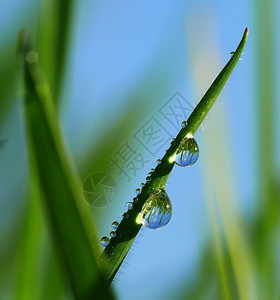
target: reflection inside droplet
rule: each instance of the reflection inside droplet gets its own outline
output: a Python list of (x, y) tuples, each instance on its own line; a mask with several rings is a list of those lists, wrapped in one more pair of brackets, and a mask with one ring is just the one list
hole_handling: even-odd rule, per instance
[(197, 143), (194, 138), (191, 138), (187, 139), (183, 146), (180, 146), (175, 155), (174, 160), (177, 165), (185, 167), (193, 165), (197, 160), (199, 156), (199, 148)]
[(171, 202), (167, 194), (163, 188), (157, 192), (151, 195), (143, 206), (142, 210), (137, 219), (137, 223), (140, 223), (146, 227), (153, 229), (157, 229), (162, 227), (166, 225), (170, 221), (172, 213), (172, 207)]

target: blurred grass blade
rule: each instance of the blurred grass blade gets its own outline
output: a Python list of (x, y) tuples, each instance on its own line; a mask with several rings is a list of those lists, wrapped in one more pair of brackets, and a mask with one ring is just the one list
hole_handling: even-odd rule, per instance
[(227, 81), (239, 60), (245, 46), (248, 34), (248, 29), (246, 28), (240, 43), (229, 61), (219, 74), (196, 107), (191, 114), (187, 121), (187, 126), (181, 129), (174, 141), (151, 176), (150, 184), (144, 186), (140, 195), (138, 195), (138, 201), (134, 204), (133, 209), (129, 211), (129, 217), (123, 219), (116, 231), (116, 237), (110, 240), (110, 242), (103, 252), (102, 259), (105, 255), (107, 259), (107, 263), (106, 267), (107, 271), (107, 276), (111, 282), (129, 250), (135, 238), (141, 227), (142, 226), (135, 221), (141, 211), (142, 207), (150, 195), (156, 191), (163, 188), (170, 174), (174, 165), (172, 158), (175, 152), (188, 136), (189, 134), (193, 135), (199, 127), (214, 103)]
[(46, 227), (46, 218), (42, 211), (42, 206), (39, 197), (36, 197), (36, 193), (28, 191), (24, 199), (30, 201), (23, 201), (28, 206), (24, 208), (23, 220), (21, 223), (21, 229), (19, 233), (20, 237), (16, 249), (17, 254), (16, 259), (16, 278), (14, 289), (14, 300), (42, 299), (64, 299), (63, 297), (69, 289), (65, 284), (65, 269), (59, 268), (58, 259), (58, 255), (55, 250), (52, 240), (50, 240), (49, 232)]
[(43, 236), (37, 234), (42, 232), (43, 222), (42, 214), (33, 213), (38, 211), (40, 205), (38, 199), (32, 196), (29, 203), (29, 207), (27, 208), (27, 212), (24, 216), (24, 219), (21, 225), (20, 237), (19, 242), (17, 249), (17, 254), (16, 287), (14, 291), (14, 299), (27, 300), (33, 298), (39, 298), (40, 288), (40, 281), (38, 269), (39, 261), (41, 257), (41, 248)]
[(260, 205), (254, 228), (254, 245), (256, 257), (256, 262), (259, 268), (258, 278), (259, 280), (259, 290), (260, 298), (275, 299), (280, 297), (279, 284), (279, 267), (275, 258), (278, 257), (279, 241), (278, 233), (280, 215), (279, 198), (279, 175), (277, 173), (277, 155), (276, 151), (277, 147), (277, 121), (276, 117), (277, 97), (277, 65), (278, 61), (277, 54), (277, 28), (278, 24), (277, 15), (277, 8), (278, 4), (276, 0), (266, 1), (259, 0), (254, 2), (255, 12), (256, 42), (256, 57), (255, 62), (256, 68), (255, 85), (256, 89), (255, 94), (258, 105), (257, 118), (257, 138), (256, 155), (258, 170), (257, 194), (260, 195)]
[(82, 198), (80, 185), (74, 171), (69, 162), (69, 154), (67, 154), (56, 113), (48, 87), (41, 74), (37, 61), (38, 55), (29, 46), (24, 35), (21, 35), (22, 43), (25, 43), (24, 62), (25, 96), (25, 109), (26, 129), (28, 137), (29, 157), (31, 165), (32, 182), (35, 189), (39, 188), (39, 192), (47, 207), (52, 227), (52, 232), (62, 254), (62, 261), (69, 275), (74, 295), (76, 299), (94, 299), (92, 298), (112, 299), (112, 295), (107, 283), (98, 267), (96, 256), (97, 243), (94, 234), (95, 233), (90, 212)]
[[(61, 299), (66, 290), (63, 280), (64, 274), (63, 270), (57, 264), (58, 260), (54, 247), (48, 237), (45, 225), (37, 226), (42, 223), (43, 217), (42, 207), (38, 205), (39, 199), (36, 198), (32, 192), (28, 192), (24, 197), (23, 202), (28, 205), (22, 231), (18, 249), (17, 272), (15, 291), (15, 299), (32, 299), (30, 298), (47, 299)], [(38, 45), (40, 56), (41, 64), (48, 83), (51, 84), (52, 95), (54, 95), (55, 102), (58, 102), (62, 86), (65, 64), (67, 53), (66, 49), (68, 44), (69, 26), (71, 22), (72, 6), (72, 1), (65, 1), (61, 0), (57, 1), (43, 1), (41, 11), (41, 15), (38, 19), (40, 23), (38, 38)], [(44, 264), (42, 258), (43, 254), (48, 263)], [(38, 225), (38, 218), (41, 222)], [(26, 269), (26, 273), (21, 271)], [(21, 48), (19, 52), (23, 53)], [(41, 250), (44, 246), (44, 251)], [(34, 257), (38, 258), (35, 261)], [(56, 270), (55, 274), (53, 270)]]
[(55, 104), (59, 104), (63, 82), (65, 66), (68, 53), (67, 52), (69, 42), (70, 28), (73, 10), (73, 0), (45, 0), (42, 4), (39, 21), (38, 44), (38, 50), (40, 54), (40, 66), (44, 73), (47, 82), (52, 93)]
[(1, 52), (1, 57), (0, 80), (0, 103), (1, 107), (0, 114), (0, 127), (3, 126), (3, 122), (7, 116), (10, 108), (11, 107), (16, 96), (16, 78), (17, 74), (16, 70), (16, 66), (13, 55), (10, 54), (16, 51), (13, 46), (9, 46)]
[(224, 256), (222, 243), (223, 243), (221, 232), (218, 222), (218, 214), (215, 207), (214, 202), (214, 198), (207, 202), (209, 202), (210, 219), (212, 228), (213, 240), (215, 251), (214, 251), (217, 263), (217, 267), (220, 281), (222, 298), (225, 300), (231, 300), (232, 298), (230, 290), (230, 288), (228, 272)]

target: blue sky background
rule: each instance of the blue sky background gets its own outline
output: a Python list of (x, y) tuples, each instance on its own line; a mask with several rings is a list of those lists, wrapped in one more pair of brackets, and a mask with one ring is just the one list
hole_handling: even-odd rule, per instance
[[(250, 35), (241, 61), (226, 86), (220, 98), (204, 124), (205, 130), (199, 129), (195, 137), (201, 149), (199, 161), (190, 168), (175, 167), (165, 188), (173, 204), (173, 215), (169, 225), (159, 230), (142, 229), (137, 241), (116, 278), (114, 288), (120, 299), (174, 299), (174, 293), (184, 285), (191, 285), (199, 275), (198, 270), (203, 249), (210, 236), (209, 219), (206, 204), (207, 192), (204, 171), (207, 166), (207, 145), (205, 141), (207, 123), (217, 118), (217, 113), (224, 112), (227, 135), (225, 142), (229, 147), (232, 168), (236, 184), (241, 214), (249, 221), (256, 213), (257, 205), (255, 198), (258, 188), (255, 184), (258, 159), (253, 151), (256, 138), (256, 112), (253, 88), (254, 80), (254, 28), (252, 3), (247, 1), (82, 1), (76, 4), (74, 21), (61, 116), (67, 141), (74, 158), (78, 160), (88, 147), (102, 136), (115, 123), (134, 94), (149, 96), (142, 99), (147, 114), (136, 127), (134, 133), (152, 116), (159, 118), (170, 132), (175, 134), (176, 130), (161, 117), (157, 110), (178, 90), (194, 107), (239, 43), (245, 27), (249, 27)], [(26, 164), (21, 105), (18, 100), (2, 131), (2, 135), (9, 135), (10, 139), (0, 158), (3, 170), (0, 183), (2, 199), (12, 198), (12, 202), (2, 202), (1, 207), (7, 220), (14, 216), (13, 206), (21, 204), (19, 195), (23, 192)], [(151, 161), (127, 184), (124, 176), (117, 176), (115, 170), (109, 169), (116, 181), (118, 190), (116, 200), (104, 209), (93, 209), (100, 237), (108, 235), (111, 229), (110, 224), (116, 220), (120, 221), (125, 208), (125, 203), (132, 200), (135, 190), (144, 179), (150, 168), (155, 166), (155, 160), (163, 155), (166, 149), (160, 151), (154, 159), (143, 148), (139, 147), (139, 151)], [(1, 30), (0, 37), (2, 41), (12, 42), (21, 27), (33, 28), (39, 5), (37, 1), (14, 1), (0, 3), (0, 26), (10, 30)], [(203, 54), (204, 68), (196, 69), (198, 58)], [(128, 142), (135, 143), (132, 135)], [(198, 84), (197, 77), (203, 78)], [(211, 53), (217, 53), (214, 59)], [(101, 171), (92, 169), (92, 173)], [(17, 189), (11, 187), (16, 183)]]

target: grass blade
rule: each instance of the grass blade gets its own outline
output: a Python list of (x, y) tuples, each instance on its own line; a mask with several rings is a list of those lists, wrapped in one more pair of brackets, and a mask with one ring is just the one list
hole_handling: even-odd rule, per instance
[(248, 29), (246, 28), (240, 43), (229, 61), (217, 77), (189, 117), (187, 121), (187, 126), (181, 129), (172, 145), (170, 147), (155, 170), (151, 177), (151, 184), (144, 186), (141, 193), (138, 197), (138, 202), (136, 202), (132, 210), (130, 210), (128, 218), (123, 219), (116, 231), (116, 237), (112, 239), (106, 248), (105, 248), (101, 259), (106, 258), (106, 265), (109, 281), (112, 281), (121, 264), (129, 250), (135, 238), (141, 227), (141, 225), (136, 222), (138, 216), (141, 211), (142, 207), (152, 192), (163, 188), (170, 174), (174, 165), (172, 158), (175, 152), (190, 134), (193, 135), (199, 127), (217, 98), (227, 81), (239, 60), (245, 46), (248, 34)]
[[(53, 291), (62, 295), (65, 290), (62, 279), (63, 275), (59, 267), (55, 265), (58, 260), (52, 259), (47, 266), (39, 262), (39, 259), (35, 260), (34, 257), (42, 256), (47, 254), (39, 250), (43, 247), (48, 248), (46, 243), (50, 243), (49, 239), (46, 240), (46, 229), (42, 226), (38, 226), (38, 219), (43, 219), (43, 212), (41, 206), (38, 204), (39, 200), (31, 193), (27, 193), (23, 201), (29, 205), (26, 211), (27, 219), (24, 223), (19, 245), (17, 265), (17, 275), (15, 287), (15, 299), (21, 298), (23, 299), (38, 298), (42, 298), (42, 295), (47, 298), (51, 295), (52, 299), (60, 299), (60, 296), (55, 297)], [(72, 1), (58, 0), (60, 1), (43, 1), (41, 12), (38, 39), (39, 37), (38, 45), (42, 67), (48, 82), (51, 86), (52, 94), (56, 103), (59, 101), (62, 85), (66, 58), (69, 32), (69, 26), (71, 22), (72, 8)], [(58, 271), (55, 274), (46, 275), (42, 279), (42, 274), (48, 270), (51, 265)], [(40, 279), (41, 286), (40, 295), (39, 297), (39, 284), (35, 284), (37, 290), (34, 290), (34, 283)], [(49, 249), (50, 252), (54, 251), (53, 244)], [(42, 285), (48, 293), (42, 292)], [(38, 296), (33, 296), (36, 291)], [(20, 55), (23, 49), (19, 49)], [(58, 256), (54, 252), (53, 257)], [(51, 286), (48, 284), (53, 281)]]
[(255, 14), (256, 36), (256, 56), (255, 97), (258, 104), (257, 119), (258, 126), (256, 135), (258, 144), (255, 147), (257, 151), (256, 155), (258, 170), (258, 182), (257, 186), (260, 199), (260, 206), (253, 230), (253, 237), (256, 259), (256, 263), (259, 269), (258, 277), (259, 281), (259, 292), (260, 298), (279, 298), (279, 272), (277, 263), (275, 263), (278, 252), (279, 239), (277, 234), (279, 226), (279, 192), (279, 176), (277, 173), (277, 122), (276, 110), (277, 104), (277, 49), (277, 1), (272, 1), (266, 2), (258, 0), (254, 2)]
[(48, 1), (43, 1), (40, 16), (40, 23), (38, 37), (38, 47), (41, 61), (40, 65), (46, 77), (46, 79), (52, 92), (53, 99), (55, 104), (60, 102), (60, 96), (63, 83), (64, 73), (67, 56), (70, 33), (69, 29), (71, 24), (73, 11), (73, 0), (60, 0), (52, 1), (46, 0)]
[[(43, 199), (48, 210), (50, 220), (52, 224), (52, 232), (63, 257), (62, 261), (69, 275), (74, 294), (76, 299), (91, 299), (102, 295), (102, 299), (113, 299), (112, 295), (107, 283), (98, 267), (96, 256), (96, 240), (94, 234), (94, 229), (90, 212), (86, 204), (82, 199), (81, 188), (79, 182), (69, 161), (69, 155), (66, 154), (66, 149), (55, 110), (48, 87), (41, 74), (36, 58), (36, 53), (30, 49), (29, 45), (25, 45), (24, 60), (25, 95), (25, 109), (26, 129), (28, 137), (29, 155), (30, 160), (33, 185), (36, 190), (38, 186), (41, 199)], [(21, 42), (26, 43), (26, 38)]]
[(14, 299), (20, 299), (25, 300), (30, 299), (33, 297), (38, 298), (39, 296), (40, 282), (38, 268), (39, 262), (41, 255), (40, 250), (42, 242), (43, 236), (38, 235), (38, 233), (42, 232), (43, 222), (42, 214), (35, 214), (40, 208), (39, 200), (32, 196), (29, 202), (29, 207), (27, 208), (27, 212), (24, 216), (20, 233), (20, 239), (17, 251), (17, 270), (16, 287), (14, 293)]

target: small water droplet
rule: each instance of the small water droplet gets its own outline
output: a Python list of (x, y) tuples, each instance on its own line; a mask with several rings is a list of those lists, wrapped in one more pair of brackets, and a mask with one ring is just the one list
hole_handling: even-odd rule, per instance
[(183, 121), (181, 124), (181, 127), (184, 128), (187, 126), (187, 121)]
[(161, 159), (159, 159), (156, 161), (158, 165), (161, 163)]
[(170, 221), (172, 213), (172, 206), (169, 198), (167, 194), (164, 189), (162, 189), (151, 195), (147, 200), (143, 206), (142, 210), (138, 217), (137, 221), (146, 227), (153, 229), (157, 229), (162, 227), (166, 225)]
[(231, 56), (236, 53), (233, 51), (231, 52), (230, 53)]
[(151, 180), (151, 176), (147, 176), (146, 179), (146, 181), (150, 181)]
[(116, 237), (116, 232), (115, 231), (111, 231), (110, 234), (111, 239), (112, 238)]
[(138, 201), (138, 197), (134, 197), (133, 200), (134, 203)]
[(133, 203), (131, 202), (127, 202), (126, 205), (127, 210), (129, 210), (133, 209)]
[(100, 242), (103, 247), (105, 247), (109, 244), (110, 240), (109, 238), (105, 236), (106, 237), (102, 237), (100, 241)]
[(141, 183), (140, 186), (143, 187), (145, 186), (145, 183)]
[(176, 154), (174, 160), (177, 165), (185, 167), (193, 165), (197, 160), (199, 156), (199, 148), (197, 143), (194, 138), (190, 138), (186, 140), (185, 144), (178, 149)]
[(129, 214), (127, 212), (123, 214), (123, 218), (125, 219), (129, 217)]
[(141, 193), (141, 189), (139, 188), (137, 188), (135, 192), (136, 192), (137, 196), (138, 195)]
[(119, 225), (119, 222), (115, 221), (114, 221), (111, 226), (115, 231), (118, 227)]

